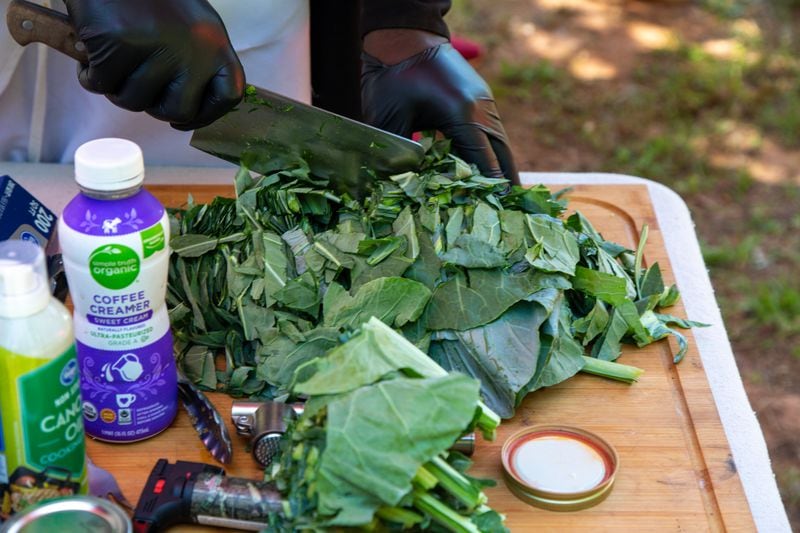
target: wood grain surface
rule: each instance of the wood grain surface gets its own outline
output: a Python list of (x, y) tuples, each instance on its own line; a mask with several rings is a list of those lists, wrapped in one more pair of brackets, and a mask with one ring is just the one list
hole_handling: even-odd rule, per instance
[[(683, 362), (676, 366), (671, 362), (677, 346), (672, 340), (659, 342), (640, 350), (627, 346), (620, 361), (646, 370), (639, 382), (631, 386), (582, 374), (559, 385), (527, 396), (514, 418), (501, 425), (496, 442), (478, 441), (472, 474), (497, 479), (498, 486), (488, 490), (490, 505), (505, 514), (511, 531), (621, 531), (646, 532), (755, 531), (755, 527), (691, 331), (686, 333), (691, 346)], [(551, 423), (579, 426), (603, 436), (619, 451), (620, 467), (614, 488), (608, 499), (591, 509), (561, 514), (532, 507), (517, 499), (504, 485), (499, 451), (506, 438), (524, 426)], [(645, 255), (646, 264), (659, 263), (667, 283), (675, 282), (647, 189), (640, 185), (576, 186), (569, 195), (571, 209), (583, 212), (606, 238), (635, 249), (643, 223), (650, 229)], [(92, 441), (88, 443), (89, 454), (97, 464), (115, 473), (127, 497), (135, 503), (149, 472), (157, 458), (178, 459), (213, 463), (182, 410), (172, 427), (160, 435), (138, 444), (114, 445)], [(200, 186), (188, 189), (168, 186), (155, 186), (150, 189), (168, 206), (182, 206), (190, 192), (196, 201), (209, 201), (213, 196), (232, 193), (230, 187)], [(228, 475), (254, 477), (262, 475), (244, 444), (229, 425), (235, 443), (234, 462), (227, 467)], [(210, 395), (226, 419), (230, 418), (231, 399), (221, 394)], [(680, 302), (668, 313), (686, 316)]]

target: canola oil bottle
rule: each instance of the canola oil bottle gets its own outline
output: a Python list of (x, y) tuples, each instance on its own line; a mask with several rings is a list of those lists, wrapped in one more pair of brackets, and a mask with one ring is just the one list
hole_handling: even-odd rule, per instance
[(71, 317), (67, 309), (50, 294), (43, 250), (37, 245), (21, 240), (0, 241), (0, 419), (0, 518), (5, 518), (31, 504), (51, 497), (87, 492), (87, 479), (80, 384)]

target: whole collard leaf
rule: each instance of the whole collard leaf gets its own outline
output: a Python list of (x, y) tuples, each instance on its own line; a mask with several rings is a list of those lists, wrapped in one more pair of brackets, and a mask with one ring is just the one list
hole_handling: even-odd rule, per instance
[(583, 349), (579, 343), (573, 338), (570, 327), (572, 315), (567, 304), (562, 295), (558, 295), (558, 301), (554, 303), (553, 311), (540, 329), (540, 347), (537, 362), (536, 372), (530, 382), (525, 385), (519, 392), (517, 396), (516, 405), (520, 404), (527, 394), (543, 387), (555, 385), (571, 377), (584, 367)]
[(477, 269), (469, 271), (469, 276), (459, 271), (454, 277), (438, 286), (432, 296), (424, 318), (426, 327), (431, 330), (456, 330), (461, 331), (479, 327), (495, 320), (514, 304), (525, 299), (542, 288), (559, 286), (563, 288), (569, 286), (567, 281), (558, 275), (541, 275), (529, 270), (518, 274), (497, 270), (486, 270)]
[(378, 381), (388, 374), (402, 370), (410, 375), (425, 377), (439, 377), (447, 375), (446, 371), (404, 337), (379, 320), (373, 317), (359, 329), (358, 333), (348, 340), (348, 342), (333, 349), (324, 357), (320, 356), (299, 369), (296, 374), (297, 380), (292, 388), (295, 393), (311, 396), (327, 395), (344, 393)]
[(524, 301), (518, 303), (502, 314), (500, 318), (486, 325), (464, 331), (446, 331), (435, 334), (429, 350), (430, 356), (446, 370), (461, 372), (480, 380), (483, 400), (491, 409), (505, 419), (513, 416), (518, 392), (532, 379), (536, 370), (539, 348), (539, 328), (552, 311), (552, 297), (559, 295), (555, 289), (546, 289), (542, 299), (547, 305)]
[(400, 327), (408, 322), (416, 320), (422, 313), (432, 293), (425, 285), (409, 279), (394, 277), (384, 277), (367, 283), (359, 287), (353, 297), (337, 283), (333, 283), (328, 289), (323, 302), (323, 324), (328, 327), (355, 327), (367, 321), (373, 316), (388, 324)]
[(319, 509), (321, 513), (336, 516), (329, 523), (336, 526), (359, 525), (369, 523), (375, 511), (382, 506), (395, 506), (412, 490), (411, 482), (421, 465), (452, 445), (472, 420), (479, 397), (477, 382), (465, 376), (455, 374), (431, 379), (394, 379), (360, 388), (347, 395), (330, 401), (327, 405), (328, 412), (326, 445), (320, 460), (316, 489), (319, 495)]

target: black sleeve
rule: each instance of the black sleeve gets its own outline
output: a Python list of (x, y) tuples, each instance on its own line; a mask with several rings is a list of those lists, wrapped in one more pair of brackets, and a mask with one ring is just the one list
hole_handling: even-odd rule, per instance
[(449, 38), (449, 30), (443, 18), (451, 6), (451, 0), (364, 0), (362, 5), (361, 32), (362, 36), (374, 30), (392, 28), (405, 28), (425, 30)]

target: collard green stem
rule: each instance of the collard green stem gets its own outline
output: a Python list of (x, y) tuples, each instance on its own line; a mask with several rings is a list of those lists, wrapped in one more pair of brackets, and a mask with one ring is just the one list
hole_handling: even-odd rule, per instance
[(498, 415), (481, 401), (477, 404), (480, 411), (476, 425), (481, 431), (483, 436), (486, 440), (493, 441), (496, 437), (496, 431), (501, 422), (499, 415)]
[(487, 502), (487, 498), (480, 489), (474, 485), (465, 477), (451, 466), (441, 457), (435, 457), (425, 465), (426, 470), (435, 476), (438, 481), (440, 486), (464, 504), (467, 508), (471, 510)]
[(408, 529), (423, 521), (423, 517), (417, 513), (408, 509), (396, 507), (380, 507), (376, 513), (377, 517), (385, 521), (400, 524), (403, 529)]
[(461, 515), (431, 494), (420, 490), (414, 490), (413, 495), (413, 502), (415, 507), (425, 513), (442, 526), (455, 533), (480, 533), (478, 527), (466, 517)]
[(593, 357), (583, 356), (585, 364), (581, 371), (591, 374), (623, 382), (629, 384), (635, 383), (644, 372), (644, 370), (633, 366), (602, 360)]

